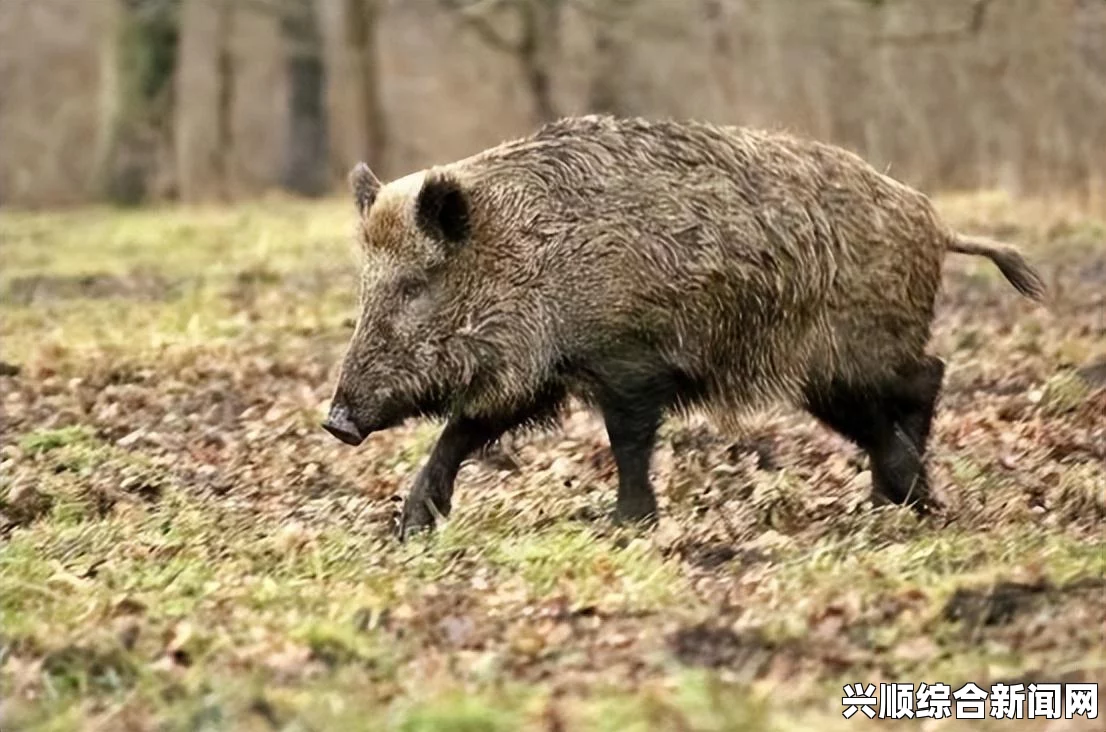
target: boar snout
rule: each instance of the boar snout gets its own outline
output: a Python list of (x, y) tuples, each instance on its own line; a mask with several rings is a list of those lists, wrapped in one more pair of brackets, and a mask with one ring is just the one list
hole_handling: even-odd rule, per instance
[(351, 416), (350, 410), (341, 398), (336, 397), (333, 401), (326, 419), (322, 424), (323, 428), (336, 438), (349, 445), (356, 446), (363, 442), (367, 433), (359, 427)]

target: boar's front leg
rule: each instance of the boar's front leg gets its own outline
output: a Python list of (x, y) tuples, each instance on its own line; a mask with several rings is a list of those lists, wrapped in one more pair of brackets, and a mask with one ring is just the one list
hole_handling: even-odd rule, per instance
[(400, 540), (414, 530), (434, 527), (435, 512), (444, 517), (450, 514), (454, 483), (463, 461), (476, 451), (490, 444), (507, 432), (517, 427), (552, 420), (565, 395), (562, 387), (554, 385), (540, 390), (533, 403), (505, 417), (478, 418), (459, 416), (450, 419), (438, 439), (427, 462), (419, 473), (405, 502), (396, 531)]
[(450, 419), (437, 441), (427, 462), (417, 476), (414, 485), (405, 501), (397, 530), (399, 539), (403, 540), (409, 532), (425, 528), (432, 528), (435, 522), (435, 511), (444, 517), (449, 515), (455, 479), (464, 460), (475, 451), (497, 439), (509, 426), (485, 420), (461, 417)]

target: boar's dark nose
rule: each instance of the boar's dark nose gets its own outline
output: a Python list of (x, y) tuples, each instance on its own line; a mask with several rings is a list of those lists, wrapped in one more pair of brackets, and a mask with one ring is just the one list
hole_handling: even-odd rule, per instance
[(352, 419), (348, 408), (342, 401), (335, 399), (331, 406), (327, 417), (322, 424), (323, 428), (335, 437), (345, 443), (356, 447), (363, 441), (365, 436)]

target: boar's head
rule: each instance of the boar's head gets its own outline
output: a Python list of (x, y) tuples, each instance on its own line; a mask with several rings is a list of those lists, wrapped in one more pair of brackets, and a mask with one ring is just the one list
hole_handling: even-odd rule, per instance
[(373, 432), (389, 428), (413, 416), (445, 416), (467, 408), (489, 408), (492, 402), (512, 399), (510, 393), (531, 390), (541, 370), (542, 350), (535, 341), (541, 328), (535, 324), (532, 292), (516, 247), (505, 254), (498, 242), (519, 240), (504, 233), (504, 209), (513, 207), (493, 190), (481, 190), (479, 180), (466, 179), (463, 169), (432, 168), (383, 185), (363, 162), (350, 172), (350, 185), (359, 215), (359, 236), (364, 255), (358, 319), (343, 362), (324, 428), (345, 443), (357, 445)]

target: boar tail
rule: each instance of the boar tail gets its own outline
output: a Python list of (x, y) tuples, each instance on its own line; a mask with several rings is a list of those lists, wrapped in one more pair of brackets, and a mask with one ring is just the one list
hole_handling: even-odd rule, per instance
[(1025, 296), (1038, 302), (1043, 302), (1046, 295), (1046, 287), (1040, 276), (1017, 248), (985, 237), (959, 234), (953, 234), (948, 249), (952, 251), (972, 255), (985, 256), (991, 260), (1014, 287)]

